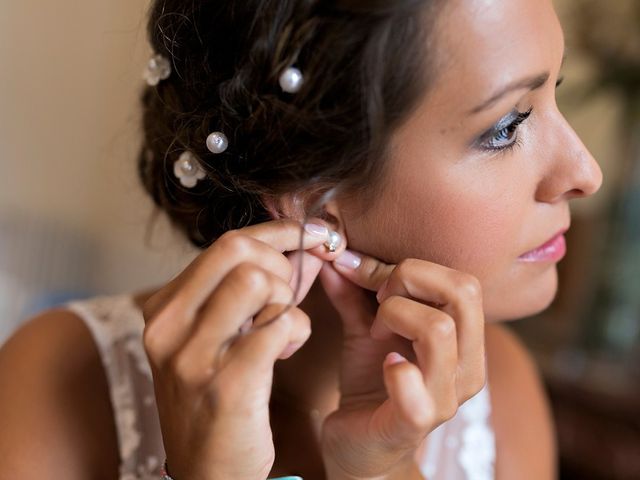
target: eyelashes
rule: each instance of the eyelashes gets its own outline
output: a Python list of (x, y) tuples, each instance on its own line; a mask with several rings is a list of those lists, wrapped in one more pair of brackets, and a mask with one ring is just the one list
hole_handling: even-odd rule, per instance
[[(502, 119), (491, 129), (480, 137), (476, 143), (478, 148), (482, 150), (492, 152), (501, 151), (505, 151), (513, 148), (519, 144), (518, 131), (519, 126), (529, 118), (533, 110), (532, 106), (527, 112), (520, 112), (516, 109)], [(555, 87), (557, 88), (563, 83), (565, 76), (558, 77)]]
[(481, 136), (477, 144), (480, 149), (488, 151), (501, 151), (511, 148), (516, 145), (518, 139), (517, 134), (518, 127), (532, 114), (533, 106), (526, 112), (513, 111), (501, 120), (490, 130)]

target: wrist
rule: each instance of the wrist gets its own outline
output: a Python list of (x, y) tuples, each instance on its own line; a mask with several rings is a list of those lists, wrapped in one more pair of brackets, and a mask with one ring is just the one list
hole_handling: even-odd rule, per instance
[(383, 473), (368, 475), (360, 475), (348, 472), (331, 462), (325, 461), (326, 480), (425, 480), (415, 460), (413, 455), (408, 455), (390, 467), (384, 470), (377, 470)]

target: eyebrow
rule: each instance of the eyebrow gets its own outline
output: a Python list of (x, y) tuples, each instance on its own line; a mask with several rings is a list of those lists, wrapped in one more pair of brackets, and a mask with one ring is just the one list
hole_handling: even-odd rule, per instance
[[(500, 89), (484, 102), (468, 112), (471, 115), (476, 114), (491, 107), (500, 99), (510, 92), (526, 88), (531, 91), (541, 88), (548, 80), (550, 76), (550, 72), (544, 72), (544, 73), (518, 80), (507, 85)], [(567, 55), (566, 50), (563, 56), (562, 63), (563, 65)]]

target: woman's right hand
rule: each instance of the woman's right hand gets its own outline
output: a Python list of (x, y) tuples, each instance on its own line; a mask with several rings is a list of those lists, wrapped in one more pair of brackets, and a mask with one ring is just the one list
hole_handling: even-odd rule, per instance
[[(144, 347), (151, 364), (156, 399), (168, 466), (176, 480), (265, 479), (271, 470), (275, 456), (269, 417), (269, 404), (275, 360), (289, 358), (310, 336), (309, 317), (297, 307), (292, 307), (274, 322), (264, 325), (287, 306), (293, 297), (298, 263), (302, 257), (296, 252), (286, 257), (285, 253), (299, 249), (301, 224), (293, 220), (276, 220), (225, 233), (176, 277), (147, 301), (143, 310), (145, 322)], [(332, 261), (340, 252), (328, 253), (322, 244), (327, 240), (326, 234), (318, 236), (305, 232), (303, 243), (304, 271), (296, 306), (304, 298), (321, 268), (324, 260)]]

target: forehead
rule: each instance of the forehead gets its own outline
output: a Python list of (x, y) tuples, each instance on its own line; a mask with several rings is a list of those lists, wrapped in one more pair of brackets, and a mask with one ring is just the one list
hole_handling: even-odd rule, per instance
[(435, 50), (438, 64), (436, 80), (433, 85), (433, 95), (443, 97), (452, 96), (456, 98), (455, 106), (468, 109), (489, 96), (496, 88), (522, 78), (559, 68), (564, 48), (564, 40), (562, 30), (552, 4), (550, 0), (447, 0), (443, 6), (435, 26)]

